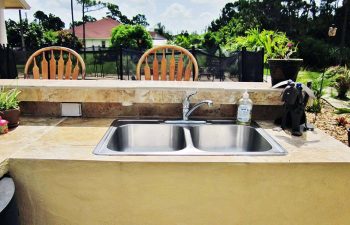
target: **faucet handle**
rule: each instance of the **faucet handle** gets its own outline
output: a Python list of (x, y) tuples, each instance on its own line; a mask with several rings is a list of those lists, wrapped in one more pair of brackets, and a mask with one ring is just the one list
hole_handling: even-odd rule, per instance
[(186, 92), (186, 96), (185, 98), (188, 102), (189, 100), (193, 95), (197, 94), (197, 91), (194, 91), (188, 94)]
[(190, 99), (189, 101), (190, 97), (191, 97), (196, 94), (197, 94), (197, 91), (193, 91), (195, 92), (192, 92), (189, 94), (186, 93), (186, 97), (184, 98), (182, 104), (183, 102), (183, 108), (189, 108), (190, 103)]

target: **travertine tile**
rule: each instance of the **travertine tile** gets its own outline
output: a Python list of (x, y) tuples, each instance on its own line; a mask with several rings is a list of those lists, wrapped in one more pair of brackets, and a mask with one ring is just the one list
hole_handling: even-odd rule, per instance
[(18, 87), (22, 92), (19, 97), (21, 101), (62, 102), (88, 102), (121, 103), (181, 103), (186, 93), (197, 91), (197, 95), (193, 96), (192, 101), (197, 102), (203, 99), (210, 99), (219, 104), (236, 104), (241, 97), (245, 89), (247, 89), (255, 105), (281, 105), (280, 97), (281, 89), (273, 89), (266, 83), (223, 82), (180, 82), (158, 81), (123, 81), (113, 80), (106, 81), (102, 80), (94, 81), (85, 80), (71, 81), (18, 80), (17, 83), (9, 80), (1, 80), (0, 84), (8, 88), (13, 87)]

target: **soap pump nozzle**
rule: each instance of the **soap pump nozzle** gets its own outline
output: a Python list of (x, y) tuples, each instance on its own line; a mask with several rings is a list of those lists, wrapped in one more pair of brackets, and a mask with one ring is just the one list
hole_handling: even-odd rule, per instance
[(247, 88), (243, 94), (243, 98), (245, 99), (249, 99), (249, 94), (247, 90)]

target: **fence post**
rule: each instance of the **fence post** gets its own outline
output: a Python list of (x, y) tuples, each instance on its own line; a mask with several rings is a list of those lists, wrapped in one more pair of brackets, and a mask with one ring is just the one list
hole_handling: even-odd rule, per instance
[(224, 81), (225, 77), (224, 76), (223, 61), (222, 63), (223, 60), (223, 57), (221, 48), (219, 48), (219, 68), (220, 66), (219, 71), (219, 79), (220, 81)]
[(246, 47), (243, 47), (241, 53), (241, 69), (240, 80), (238, 81), (242, 81), (244, 80), (245, 70), (245, 65), (246, 51)]
[(262, 69), (261, 73), (262, 71), (262, 76), (263, 78), (262, 83), (264, 80), (264, 64), (265, 66), (264, 61), (264, 50), (265, 52), (264, 48), (261, 48), (261, 58), (262, 62), (261, 60), (262, 64)]
[(10, 68), (9, 64), (10, 58), (10, 49), (8, 43), (6, 46), (5, 44), (6, 52), (6, 64), (5, 62), (6, 68), (7, 78), (11, 77), (10, 76)]
[(119, 59), (119, 68), (120, 80), (123, 80), (123, 63), (122, 59), (123, 55), (123, 46), (124, 45), (120, 44)]
[(4, 50), (2, 44), (0, 44), (0, 79), (4, 79), (6, 77), (4, 77), (6, 73), (5, 68), (5, 48)]
[[(192, 44), (191, 52), (195, 59), (197, 60), (195, 52), (195, 48)], [(193, 63), (192, 67), (192, 71), (193, 81), (195, 81), (195, 67)], [(198, 60), (197, 63), (198, 65)]]
[(16, 76), (13, 78), (18, 78), (17, 62), (17, 59), (16, 59), (14, 50), (12, 48), (12, 52), (11, 50), (13, 59), (14, 67), (14, 72)]
[(95, 47), (96, 46), (92, 45), (92, 49), (93, 61), (93, 65), (94, 63), (93, 68), (95, 75), (96, 78), (97, 76), (97, 72), (96, 57)]
[(348, 141), (348, 145), (350, 148), (350, 128), (347, 129)]

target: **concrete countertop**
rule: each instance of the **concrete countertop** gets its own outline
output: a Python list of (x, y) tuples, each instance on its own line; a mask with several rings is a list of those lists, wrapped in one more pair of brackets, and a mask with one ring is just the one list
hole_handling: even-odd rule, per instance
[(18, 80), (0, 80), (0, 86), (7, 88), (17, 88), (22, 91), (19, 97), (19, 101), (36, 102), (82, 102), (115, 103), (121, 103), (129, 105), (135, 103), (181, 103), (183, 98), (188, 91), (198, 91), (198, 94), (191, 98), (192, 102), (197, 102), (203, 99), (211, 99), (216, 104), (235, 104), (241, 97), (243, 92), (247, 89), (251, 98), (255, 105), (281, 105), (282, 103), (280, 99), (281, 89), (272, 89), (270, 84), (261, 82), (197, 82), (175, 81), (141, 81), (107, 80), (32, 80), (20, 79)]
[(20, 126), (6, 134), (0, 136), (1, 143), (0, 154), (0, 177), (8, 171), (8, 165), (12, 159), (73, 160), (109, 161), (124, 162), (209, 162), (262, 163), (345, 163), (350, 162), (350, 150), (347, 146), (331, 137), (318, 129), (312, 132), (307, 132), (301, 137), (295, 137), (284, 131), (272, 131), (274, 125), (270, 122), (260, 122), (259, 124), (283, 147), (289, 152), (284, 156), (107, 156), (95, 155), (91, 152), (100, 140), (114, 119), (78, 118), (44, 118), (22, 117)]

